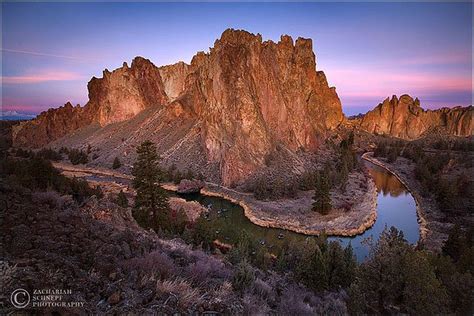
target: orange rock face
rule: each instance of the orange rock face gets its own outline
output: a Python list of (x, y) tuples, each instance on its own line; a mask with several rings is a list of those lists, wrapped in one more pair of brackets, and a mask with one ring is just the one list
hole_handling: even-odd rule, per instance
[(183, 62), (179, 62), (175, 64), (159, 67), (159, 71), (164, 85), (164, 90), (170, 101), (174, 101), (184, 90), (185, 88), (186, 79), (191, 69), (190, 65)]
[(68, 102), (62, 107), (55, 109), (50, 109), (47, 111), (41, 113), (36, 119), (20, 123), (19, 125), (13, 126), (13, 142), (14, 146), (20, 146), (37, 148), (47, 144), (52, 140), (59, 138), (81, 127), (91, 124), (94, 118), (86, 115), (83, 107), (78, 106), (74, 107)]
[(435, 128), (441, 128), (451, 135), (462, 136), (469, 136), (473, 135), (473, 109), (472, 105), (467, 107), (444, 108), (437, 110), (425, 110), (421, 108), (419, 100), (406, 95), (402, 95), (399, 100), (395, 95), (391, 99), (387, 98), (374, 109), (366, 113), (359, 121), (360, 127), (368, 132), (383, 135), (387, 135), (404, 139), (411, 140), (416, 139)]
[[(112, 72), (105, 71), (102, 79), (93, 78), (89, 83), (89, 101), (84, 108), (68, 106), (41, 114), (38, 118), (17, 128), (15, 140), (15, 145), (40, 147), (79, 128), (94, 123), (103, 126), (128, 120), (147, 108), (155, 108), (161, 117), (180, 119), (186, 118), (187, 122), (194, 122), (193, 135), (198, 133), (200, 146), (209, 164), (218, 166), (219, 178), (226, 186), (243, 181), (265, 164), (265, 159), (277, 146), (292, 154), (301, 149), (313, 151), (324, 140), (327, 132), (337, 127), (344, 119), (339, 99), (334, 88), (329, 87), (324, 73), (317, 70), (311, 39), (298, 38), (295, 43), (290, 36), (282, 36), (278, 43), (267, 41), (263, 42), (260, 35), (230, 29), (224, 32), (209, 53), (197, 53), (190, 66), (183, 63), (158, 68), (144, 58), (136, 58), (130, 68), (126, 65)], [(176, 152), (180, 142), (172, 144), (158, 144), (158, 148), (172, 148)], [(150, 126), (141, 135), (154, 128)], [(41, 137), (34, 136), (40, 130)]]
[(69, 103), (57, 109), (51, 109), (42, 113), (35, 119), (14, 127), (14, 146), (39, 147), (43, 146), (51, 141), (60, 138), (77, 129), (93, 123), (97, 123), (103, 126), (129, 119), (148, 107), (158, 107), (168, 103), (168, 101), (158, 68), (148, 60), (137, 56), (129, 68), (125, 62), (123, 67), (110, 72), (104, 69), (103, 78), (92, 78), (88, 84), (89, 96), (89, 102), (83, 107), (78, 106), (74, 107)]
[(87, 105), (87, 111), (91, 112), (91, 116), (103, 126), (112, 123), (123, 121), (131, 118), (148, 107), (164, 105), (168, 102), (168, 98), (165, 93), (163, 83), (160, 76), (159, 69), (148, 60), (137, 56), (133, 61), (130, 69), (125, 62), (123, 67), (117, 69), (112, 72), (105, 70), (101, 79), (94, 78), (88, 83), (89, 97), (89, 101)]
[(334, 88), (329, 88), (323, 72), (317, 72), (311, 40), (299, 38), (294, 44), (290, 36), (283, 36), (278, 44), (271, 41), (262, 42), (261, 36), (242, 31), (226, 30), (215, 43), (209, 54), (199, 53), (193, 58), (191, 65), (193, 70), (187, 79), (183, 100), (198, 116), (203, 123), (203, 142), (210, 161), (219, 161), (221, 174), (224, 184), (228, 185), (241, 180), (263, 165), (265, 158), (278, 143), (293, 152), (301, 148), (313, 151), (324, 138), (327, 131), (337, 127), (344, 118), (339, 99)]

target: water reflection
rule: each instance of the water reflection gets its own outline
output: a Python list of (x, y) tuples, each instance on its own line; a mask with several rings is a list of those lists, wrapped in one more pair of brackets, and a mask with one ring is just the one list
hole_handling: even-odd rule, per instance
[(384, 196), (389, 195), (393, 197), (397, 197), (403, 194), (408, 193), (405, 187), (396, 177), (391, 174), (387, 173), (384, 169), (376, 165), (372, 164), (369, 169), (369, 172), (374, 180), (379, 194), (381, 191)]

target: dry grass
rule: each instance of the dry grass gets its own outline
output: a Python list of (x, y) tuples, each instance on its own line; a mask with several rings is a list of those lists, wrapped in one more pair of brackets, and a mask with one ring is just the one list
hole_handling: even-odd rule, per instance
[(197, 288), (193, 288), (189, 282), (185, 280), (181, 279), (172, 279), (174, 280), (167, 279), (169, 280), (158, 281), (156, 288), (159, 293), (163, 294), (167, 294), (173, 296), (177, 299), (179, 308), (186, 309), (192, 306), (198, 305), (203, 302), (203, 297)]

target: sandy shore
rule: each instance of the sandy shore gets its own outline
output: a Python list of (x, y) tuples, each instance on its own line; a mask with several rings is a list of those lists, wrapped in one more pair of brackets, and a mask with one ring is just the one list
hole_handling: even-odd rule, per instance
[(398, 163), (390, 164), (380, 159), (373, 157), (373, 151), (362, 154), (362, 158), (370, 162), (383, 168), (395, 176), (406, 188), (412, 195), (415, 201), (417, 214), (420, 230), (420, 242), (428, 250), (435, 251), (439, 251), (447, 238), (449, 230), (453, 224), (443, 221), (444, 216), (440, 212), (435, 202), (432, 198), (422, 196), (418, 181), (414, 177), (414, 167), (410, 162), (403, 158), (396, 159)]

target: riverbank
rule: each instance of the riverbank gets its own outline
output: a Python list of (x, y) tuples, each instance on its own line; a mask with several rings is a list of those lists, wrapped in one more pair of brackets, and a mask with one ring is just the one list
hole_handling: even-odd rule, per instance
[[(255, 199), (251, 193), (240, 192), (215, 184), (209, 183), (201, 190), (201, 194), (209, 196), (223, 198), (242, 207), (245, 215), (252, 223), (262, 227), (283, 229), (306, 235), (318, 235), (322, 233), (333, 236), (353, 236), (361, 234), (375, 223), (377, 216), (376, 206), (377, 202), (377, 194), (375, 183), (368, 175), (361, 173), (350, 173), (349, 181), (344, 194), (331, 192), (334, 207), (328, 215), (322, 215), (311, 210), (313, 191), (299, 192), (296, 199), (282, 199), (274, 201), (263, 201)], [(178, 186), (168, 183), (163, 186), (168, 190), (176, 191)]]
[[(201, 190), (201, 194), (209, 196), (223, 198), (242, 207), (245, 215), (252, 223), (264, 227), (283, 229), (307, 235), (318, 235), (322, 233), (332, 236), (353, 236), (361, 234), (373, 225), (377, 218), (377, 193), (374, 181), (367, 174), (360, 172), (353, 172), (349, 175), (345, 192), (331, 192), (333, 208), (328, 215), (322, 215), (311, 210), (313, 191), (299, 192), (296, 199), (283, 199), (272, 201), (263, 201), (255, 199), (252, 194), (236, 191), (216, 184), (207, 182), (206, 187)], [(55, 167), (61, 170), (66, 175), (80, 177), (97, 177), (103, 180), (108, 179), (114, 183), (122, 181), (129, 181), (133, 178), (128, 175), (106, 169), (98, 169), (82, 166), (74, 166), (62, 163), (54, 163)], [(170, 183), (166, 183), (162, 186), (169, 191), (177, 191), (177, 185)], [(193, 218), (198, 217), (197, 208), (193, 207)], [(129, 186), (124, 186), (124, 191), (130, 190)]]
[[(61, 170), (62, 174), (68, 177), (75, 177), (86, 178), (89, 183), (94, 186), (100, 186), (104, 195), (113, 194), (115, 195), (122, 191), (133, 196), (135, 195), (135, 190), (128, 184), (134, 178), (129, 175), (106, 169), (95, 169), (83, 166), (76, 166), (59, 162), (54, 162), (53, 166), (58, 169)], [(171, 210), (176, 211), (183, 210), (190, 222), (195, 222), (202, 213), (207, 211), (207, 209), (196, 201), (186, 201), (185, 199), (178, 197), (169, 197), (169, 203)]]
[(383, 168), (395, 176), (406, 188), (411, 194), (415, 200), (417, 216), (420, 227), (420, 239), (419, 243), (426, 249), (432, 251), (439, 251), (443, 245), (447, 238), (452, 225), (451, 223), (446, 223), (445, 217), (438, 208), (433, 198), (423, 196), (420, 185), (414, 176), (414, 164), (405, 158), (399, 157), (396, 162), (391, 164), (373, 156), (373, 151), (362, 154), (362, 158), (374, 164)]

